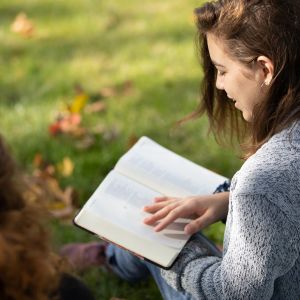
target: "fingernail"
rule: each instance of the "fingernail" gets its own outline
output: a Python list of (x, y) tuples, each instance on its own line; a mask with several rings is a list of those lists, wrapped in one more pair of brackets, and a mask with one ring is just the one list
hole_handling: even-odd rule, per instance
[(186, 226), (184, 229), (185, 234), (190, 234), (191, 232), (191, 228)]
[(158, 226), (157, 225), (154, 229), (155, 233), (156, 232), (160, 231), (160, 227)]

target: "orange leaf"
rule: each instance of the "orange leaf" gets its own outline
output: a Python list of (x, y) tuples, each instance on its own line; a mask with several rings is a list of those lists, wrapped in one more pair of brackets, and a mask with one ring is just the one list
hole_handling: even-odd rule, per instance
[(33, 162), (34, 167), (40, 167), (42, 165), (43, 161), (43, 159), (41, 153), (36, 153), (34, 157)]
[(23, 13), (18, 14), (15, 19), (11, 26), (11, 31), (12, 31), (21, 35), (26, 38), (31, 37), (33, 36), (35, 28), (34, 27), (33, 22), (29, 20), (26, 14), (22, 12)]
[(75, 132), (79, 129), (79, 125), (81, 122), (81, 118), (80, 114), (78, 114), (72, 113), (74, 114), (66, 115), (59, 120), (58, 122), (60, 131), (64, 133), (77, 133)]
[(62, 132), (61, 129), (60, 123), (61, 122), (57, 121), (56, 122), (49, 125), (48, 130), (51, 135), (54, 136)]

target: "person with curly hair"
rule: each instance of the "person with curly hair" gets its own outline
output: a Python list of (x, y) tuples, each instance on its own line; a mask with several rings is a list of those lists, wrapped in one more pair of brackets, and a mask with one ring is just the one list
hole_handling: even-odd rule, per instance
[(70, 300), (81, 299), (92, 300), (94, 299), (87, 287), (76, 278), (66, 273), (64, 264), (59, 256), (54, 254), (49, 241), (49, 233), (45, 226), (45, 219), (47, 219), (47, 211), (40, 205), (27, 203), (24, 194), (24, 187), (21, 179), (16, 170), (14, 162), (1, 137), (0, 138), (0, 300), (47, 300), (51, 299), (64, 300)]

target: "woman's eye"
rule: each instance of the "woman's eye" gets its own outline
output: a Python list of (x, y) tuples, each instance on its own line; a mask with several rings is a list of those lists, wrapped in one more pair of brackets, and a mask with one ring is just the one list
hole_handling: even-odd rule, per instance
[(223, 76), (227, 73), (225, 71), (217, 70), (219, 76)]

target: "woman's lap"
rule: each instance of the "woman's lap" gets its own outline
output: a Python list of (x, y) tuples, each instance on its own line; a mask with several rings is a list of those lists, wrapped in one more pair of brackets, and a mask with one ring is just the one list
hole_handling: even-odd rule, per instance
[(107, 248), (106, 254), (110, 268), (121, 278), (127, 281), (134, 283), (147, 278), (151, 275), (155, 281), (162, 295), (163, 299), (174, 300), (191, 300), (192, 298), (188, 295), (186, 295), (177, 291), (168, 285), (161, 275), (159, 267), (149, 262), (143, 260), (134, 255), (129, 252), (111, 244)]
[[(141, 259), (127, 251), (120, 248), (111, 244), (107, 247), (106, 256), (110, 267), (118, 276), (127, 281), (132, 282), (136, 282), (140, 280), (144, 280), (151, 275), (155, 281), (164, 299), (181, 300), (190, 300), (192, 299), (191, 295), (178, 292), (170, 286), (169, 286), (161, 275), (160, 268), (157, 266), (147, 261)], [(214, 250), (216, 255), (220, 255), (220, 253), (212, 242), (210, 241), (201, 234), (201, 239), (209, 248)]]

